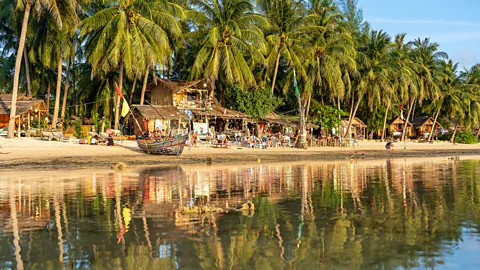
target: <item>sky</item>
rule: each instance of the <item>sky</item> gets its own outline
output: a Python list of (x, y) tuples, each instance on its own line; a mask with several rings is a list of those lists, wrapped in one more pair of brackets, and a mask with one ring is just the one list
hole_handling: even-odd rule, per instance
[(431, 41), (440, 44), (440, 51), (446, 52), (453, 61), (459, 63), (459, 69), (465, 67), (469, 68), (473, 65), (480, 62), (480, 0), (359, 0), (358, 4), (363, 10), (364, 19), (370, 23), (373, 29), (378, 30), (383, 29), (392, 36), (399, 33), (407, 33), (406, 40), (410, 41), (419, 37), (422, 38), (430, 37)]

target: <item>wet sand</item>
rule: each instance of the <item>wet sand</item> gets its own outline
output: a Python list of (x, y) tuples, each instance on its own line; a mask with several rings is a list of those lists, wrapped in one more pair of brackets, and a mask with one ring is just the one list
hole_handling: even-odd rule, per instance
[(26, 138), (6, 139), (0, 138), (0, 170), (41, 170), (62, 169), (107, 168), (119, 162), (123, 162), (130, 166), (155, 165), (205, 164), (208, 157), (212, 158), (214, 163), (226, 163), (245, 164), (261, 162), (310, 161), (360, 160), (388, 159), (392, 158), (415, 157), (423, 159), (430, 159), (434, 157), (471, 156), (480, 155), (480, 144), (472, 145), (453, 144), (445, 142), (425, 143), (412, 142), (402, 143), (395, 143), (394, 151), (386, 151), (382, 142), (364, 141), (359, 142), (358, 146), (345, 148), (335, 147), (312, 147), (306, 150), (290, 148), (250, 149), (234, 145), (229, 149), (221, 149), (209, 147), (202, 145), (191, 149), (185, 148), (184, 153), (179, 157), (150, 155), (143, 152), (137, 147), (135, 141), (124, 141), (122, 146), (109, 147), (105, 146), (79, 145), (77, 139), (67, 143), (52, 141), (42, 141), (37, 138)]

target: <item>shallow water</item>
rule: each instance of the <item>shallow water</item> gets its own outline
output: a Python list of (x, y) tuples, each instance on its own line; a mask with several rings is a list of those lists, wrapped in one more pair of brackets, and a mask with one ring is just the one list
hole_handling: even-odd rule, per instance
[[(392, 269), (396, 268), (475, 269), (480, 268), (480, 162), (476, 160), (445, 160), (441, 161), (419, 162), (408, 160), (392, 160), (360, 163), (256, 164), (249, 166), (215, 166), (154, 168), (122, 173), (109, 171), (79, 172), (65, 171), (0, 173), (0, 268), (51, 269), (65, 268), (126, 269), (336, 269)], [(250, 200), (255, 204), (255, 210), (221, 214), (183, 215), (177, 210), (183, 206), (198, 204), (214, 205), (221, 208), (233, 207)]]

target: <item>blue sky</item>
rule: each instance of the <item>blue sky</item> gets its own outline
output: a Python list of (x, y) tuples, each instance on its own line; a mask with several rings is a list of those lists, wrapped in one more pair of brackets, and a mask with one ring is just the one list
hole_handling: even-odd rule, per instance
[(430, 37), (432, 41), (440, 44), (440, 50), (446, 52), (454, 62), (458, 62), (460, 66), (470, 67), (476, 63), (480, 63), (480, 0), (359, 0), (359, 5), (363, 10), (364, 19), (370, 22), (373, 29), (378, 30), (383, 29), (391, 35), (404, 32), (407, 33), (407, 40), (412, 40), (418, 37), (423, 38)]

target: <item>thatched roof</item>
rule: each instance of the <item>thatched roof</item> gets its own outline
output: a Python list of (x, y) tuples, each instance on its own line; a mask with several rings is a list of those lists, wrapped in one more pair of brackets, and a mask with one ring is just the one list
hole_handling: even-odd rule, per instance
[(206, 79), (204, 79), (193, 81), (177, 81), (161, 78), (156, 78), (155, 80), (150, 83), (147, 87), (147, 90), (151, 90), (153, 88), (158, 85), (161, 85), (167, 89), (171, 90), (175, 92), (179, 92), (187, 89), (206, 90), (212, 90), (211, 86)]
[[(43, 100), (32, 100), (27, 99), (25, 100), (17, 100), (16, 105), (16, 115), (20, 115), (28, 112), (29, 111), (33, 111), (36, 109), (40, 111), (44, 111), (46, 110), (46, 106)], [(11, 96), (9, 100), (6, 100), (2, 97), (0, 100), (0, 114), (10, 114), (11, 100)]]
[(173, 106), (169, 105), (162, 106), (158, 105), (132, 105), (134, 112), (135, 116), (141, 116), (144, 118), (149, 120), (160, 119), (164, 120), (175, 119), (189, 120), (188, 115), (184, 111), (178, 110)]
[[(0, 100), (7, 101), (11, 101), (12, 97), (12, 94), (0, 94)], [(33, 98), (25, 96), (20, 94), (21, 95), (17, 95), (17, 101), (21, 101), (19, 100), (25, 101), (34, 100)]]
[[(387, 125), (398, 124), (404, 124), (406, 121), (399, 116), (395, 115), (388, 121), (387, 120)], [(409, 121), (407, 125), (410, 126), (412, 125)]]
[(248, 115), (238, 111), (228, 109), (220, 105), (220, 103), (215, 99), (211, 108), (204, 108), (206, 109), (200, 108), (194, 108), (190, 109), (194, 114), (210, 116), (222, 118), (229, 118), (233, 119), (246, 118), (248, 117)]
[(296, 123), (294, 123), (277, 114), (275, 112), (271, 112), (268, 114), (262, 119), (268, 122), (281, 125), (292, 126), (296, 125)]
[[(363, 128), (368, 126), (362, 121), (362, 120), (357, 117), (355, 117), (352, 122), (352, 126), (357, 127)], [(349, 120), (347, 119), (342, 119), (342, 126), (347, 127), (349, 123)]]
[[(420, 127), (426, 124), (428, 125), (432, 125), (433, 127), (434, 119), (428, 116), (419, 116), (415, 118), (410, 122), (415, 126), (418, 127)], [(441, 127), (442, 127), (440, 123), (436, 122), (436, 126)]]

